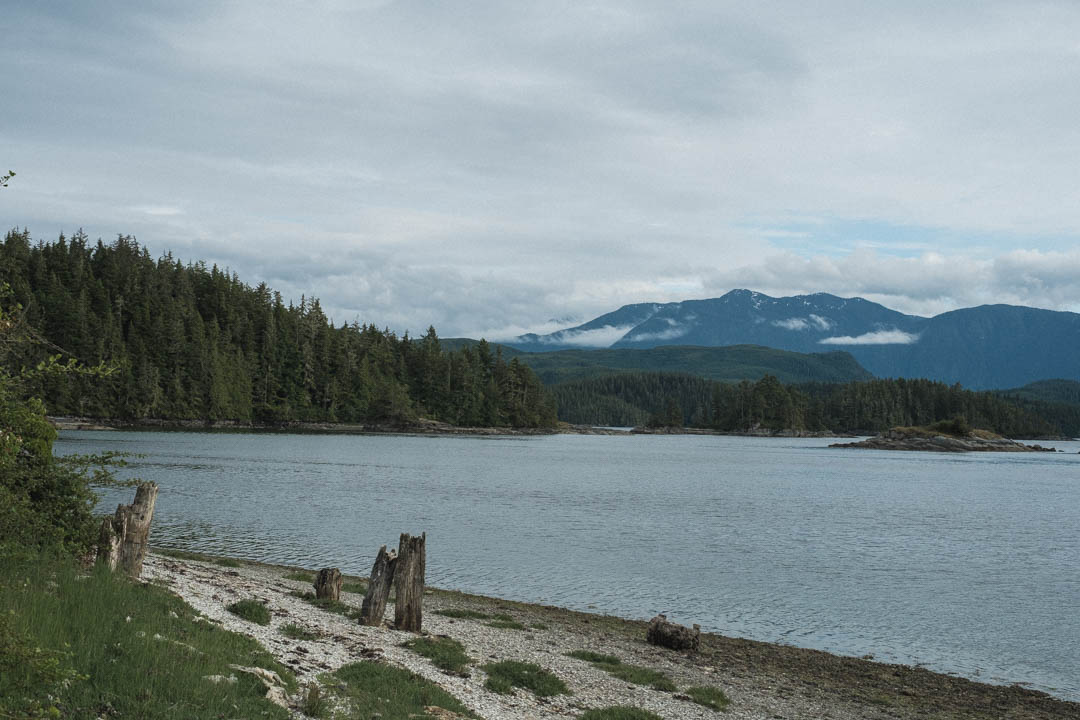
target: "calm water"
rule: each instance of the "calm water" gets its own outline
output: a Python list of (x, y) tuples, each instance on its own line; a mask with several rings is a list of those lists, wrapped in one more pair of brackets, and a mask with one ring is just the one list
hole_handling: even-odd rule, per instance
[[(396, 545), (399, 532), (428, 532), (428, 583), (483, 594), (642, 618), (664, 611), (671, 619), (723, 633), (929, 667), (994, 682), (1021, 682), (1075, 700), (1080, 693), (1080, 443), (1056, 443), (1070, 454), (934, 454), (828, 450), (827, 441), (678, 436), (487, 438), (103, 432), (65, 432), (57, 452), (127, 451), (145, 454), (129, 472), (162, 485), (152, 538), (159, 544), (307, 567), (337, 566), (350, 573), (367, 574), (379, 544)], [(107, 507), (130, 501), (131, 491), (109, 495)]]

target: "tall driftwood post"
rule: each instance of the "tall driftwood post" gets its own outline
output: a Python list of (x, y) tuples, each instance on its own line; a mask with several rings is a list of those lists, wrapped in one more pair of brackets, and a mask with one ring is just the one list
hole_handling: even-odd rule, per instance
[(397, 563), (397, 555), (394, 550), (387, 551), (385, 544), (380, 548), (373, 566), (366, 594), (362, 604), (360, 620), (361, 625), (376, 626), (381, 625), (394, 576)]
[(422, 623), (422, 605), (424, 586), (426, 555), (426, 532), (417, 538), (404, 533), (400, 536), (398, 558), (394, 580), (396, 596), (395, 605), (395, 625), (398, 630), (420, 632)]
[(134, 578), (139, 578), (148, 543), (149, 534), (158, 491), (158, 484), (150, 482), (139, 484), (133, 503), (129, 505), (119, 505), (113, 517), (104, 518), (98, 544), (98, 562), (105, 564), (113, 571), (120, 570)]
[(343, 584), (343, 578), (339, 568), (324, 568), (319, 571), (313, 584), (317, 598), (327, 598), (334, 601), (340, 601), (340, 594)]

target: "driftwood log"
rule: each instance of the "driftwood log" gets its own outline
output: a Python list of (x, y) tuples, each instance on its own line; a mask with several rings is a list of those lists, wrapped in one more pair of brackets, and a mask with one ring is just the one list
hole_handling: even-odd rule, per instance
[(422, 624), (422, 604), (424, 589), (426, 554), (426, 532), (417, 538), (404, 533), (400, 536), (398, 557), (394, 580), (396, 597), (395, 602), (395, 625), (398, 630), (420, 632)]
[(339, 601), (343, 582), (342, 574), (338, 568), (324, 568), (319, 571), (313, 584), (317, 598), (327, 598), (335, 601)]
[(653, 618), (648, 625), (647, 634), (647, 641), (652, 644), (677, 650), (683, 650), (698, 651), (700, 642), (700, 626), (696, 624), (691, 628), (668, 622), (665, 615), (661, 614)]
[(394, 550), (387, 551), (385, 544), (380, 548), (373, 566), (366, 594), (362, 604), (360, 620), (360, 624), (370, 626), (377, 626), (381, 625), (394, 576), (397, 562), (397, 555)]
[(133, 503), (129, 505), (119, 505), (114, 515), (104, 519), (99, 536), (97, 560), (113, 571), (119, 570), (134, 578), (140, 577), (148, 543), (149, 534), (158, 492), (158, 484), (150, 482), (139, 484)]

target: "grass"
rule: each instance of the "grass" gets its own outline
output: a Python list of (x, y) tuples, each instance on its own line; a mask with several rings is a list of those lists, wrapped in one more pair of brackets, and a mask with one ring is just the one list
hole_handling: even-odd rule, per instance
[(524, 630), (526, 626), (522, 623), (517, 621), (511, 615), (504, 613), (498, 613), (493, 616), (492, 622), (486, 624), (490, 627), (504, 629)]
[(657, 690), (668, 692), (676, 691), (675, 683), (664, 673), (648, 668), (640, 666), (625, 664), (617, 657), (585, 650), (580, 650), (567, 653), (568, 656), (583, 660), (590, 663), (617, 678), (634, 684), (647, 685)]
[(361, 580), (357, 580), (353, 581), (344, 581), (342, 588), (342, 592), (345, 592), (357, 594), (366, 594), (367, 590), (367, 581)]
[(281, 627), (282, 634), (291, 639), (305, 641), (310, 641), (318, 639), (322, 635), (307, 630), (294, 623), (289, 623)]
[(224, 557), (217, 557), (195, 552), (173, 549), (167, 549), (153, 548), (154, 553), (182, 560), (190, 560), (194, 561), (209, 562), (224, 567), (234, 568), (241, 567), (242, 563), (236, 559)]
[(268, 609), (261, 602), (251, 599), (246, 599), (228, 605), (226, 609), (235, 615), (250, 622), (265, 626), (270, 623), (270, 614)]
[(470, 718), (475, 717), (461, 702), (432, 683), (409, 671), (374, 662), (359, 662), (344, 666), (328, 676), (328, 680), (336, 684), (338, 697), (345, 709), (344, 718), (363, 720), (377, 716), (384, 720), (408, 720), (412, 718), (429, 717), (424, 708), (431, 706), (438, 706)]
[(434, 613), (446, 617), (458, 619), (489, 619), (492, 617), (485, 613), (469, 609), (463, 609), (452, 608), (446, 609), (435, 610)]
[(703, 686), (696, 686), (685, 689), (685, 694), (694, 702), (698, 704), (714, 710), (721, 711), (725, 709), (729, 704), (730, 700), (723, 691), (718, 688)]
[(317, 598), (313, 592), (302, 592), (294, 591), (289, 594), (306, 601), (312, 605), (320, 609), (346, 616), (351, 619), (359, 619), (361, 609), (344, 603), (327, 598)]
[(481, 667), (489, 676), (484, 687), (499, 694), (509, 694), (515, 686), (528, 690), (538, 697), (545, 697), (570, 693), (565, 684), (555, 675), (535, 664), (517, 661), (502, 661)]
[(418, 637), (405, 642), (403, 646), (424, 657), (428, 658), (437, 667), (445, 671), (465, 677), (470, 675), (466, 667), (472, 663), (472, 659), (467, 655), (461, 643), (448, 637)]
[(330, 705), (319, 684), (313, 682), (308, 684), (300, 708), (304, 715), (314, 718), (322, 718), (326, 717), (330, 709)]
[(660, 716), (648, 711), (632, 707), (616, 706), (606, 708), (590, 710), (579, 716), (578, 720), (664, 720)]
[(313, 583), (315, 578), (315, 574), (307, 571), (300, 570), (290, 572), (283, 575), (283, 579), (312, 583)]
[[(265, 690), (258, 678), (229, 669), (229, 664), (263, 667), (277, 672), (295, 693), (295, 678), (252, 639), (197, 620), (197, 613), (179, 598), (152, 584), (135, 584), (100, 569), (83, 576), (69, 563), (39, 559), (27, 563), (0, 556), (0, 717), (106, 717), (178, 719), (187, 718), (288, 718), (288, 713), (265, 699)], [(211, 683), (205, 675), (236, 675), (237, 683)]]

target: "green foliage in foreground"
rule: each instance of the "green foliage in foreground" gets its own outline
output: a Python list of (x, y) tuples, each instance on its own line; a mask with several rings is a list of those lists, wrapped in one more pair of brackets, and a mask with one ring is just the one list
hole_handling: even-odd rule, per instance
[(730, 700), (723, 691), (718, 688), (705, 686), (695, 686), (685, 689), (685, 694), (690, 697), (693, 702), (718, 711), (724, 710), (729, 705)]
[(648, 711), (632, 707), (618, 706), (613, 706), (606, 708), (589, 710), (579, 716), (578, 720), (664, 720), (660, 716)]
[(405, 642), (403, 646), (424, 657), (428, 658), (437, 667), (445, 671), (468, 677), (467, 666), (472, 663), (472, 659), (466, 654), (463, 646), (460, 642), (448, 637), (418, 637)]
[(481, 668), (489, 675), (484, 687), (499, 694), (509, 694), (515, 686), (528, 690), (538, 697), (546, 697), (569, 693), (565, 683), (555, 675), (535, 664), (509, 660), (485, 665)]
[(246, 599), (228, 605), (226, 609), (230, 612), (248, 621), (261, 625), (269, 625), (270, 621), (270, 613), (266, 606), (256, 600), (250, 599)]
[(649, 668), (622, 663), (620, 659), (614, 656), (582, 650), (567, 653), (568, 656), (584, 660), (590, 663), (617, 678), (634, 684), (647, 685), (657, 690), (668, 692), (676, 691), (675, 683), (666, 674)]
[(347, 708), (345, 717), (358, 720), (366, 720), (377, 713), (384, 720), (406, 720), (426, 716), (424, 708), (428, 706), (438, 706), (468, 717), (476, 717), (459, 701), (432, 683), (409, 671), (374, 662), (359, 662), (344, 666), (327, 677), (330, 682), (337, 681), (336, 693)]
[[(263, 667), (277, 672), (295, 691), (293, 676), (250, 638), (203, 621), (183, 601), (159, 587), (133, 583), (99, 569), (88, 575), (79, 575), (72, 562), (41, 557), (27, 558), (0, 553), (0, 717), (110, 717), (174, 719), (232, 717), (288, 718), (287, 712), (265, 700), (265, 689), (255, 677), (228, 669), (229, 664)], [(205, 675), (236, 675), (237, 683), (211, 683)]]

